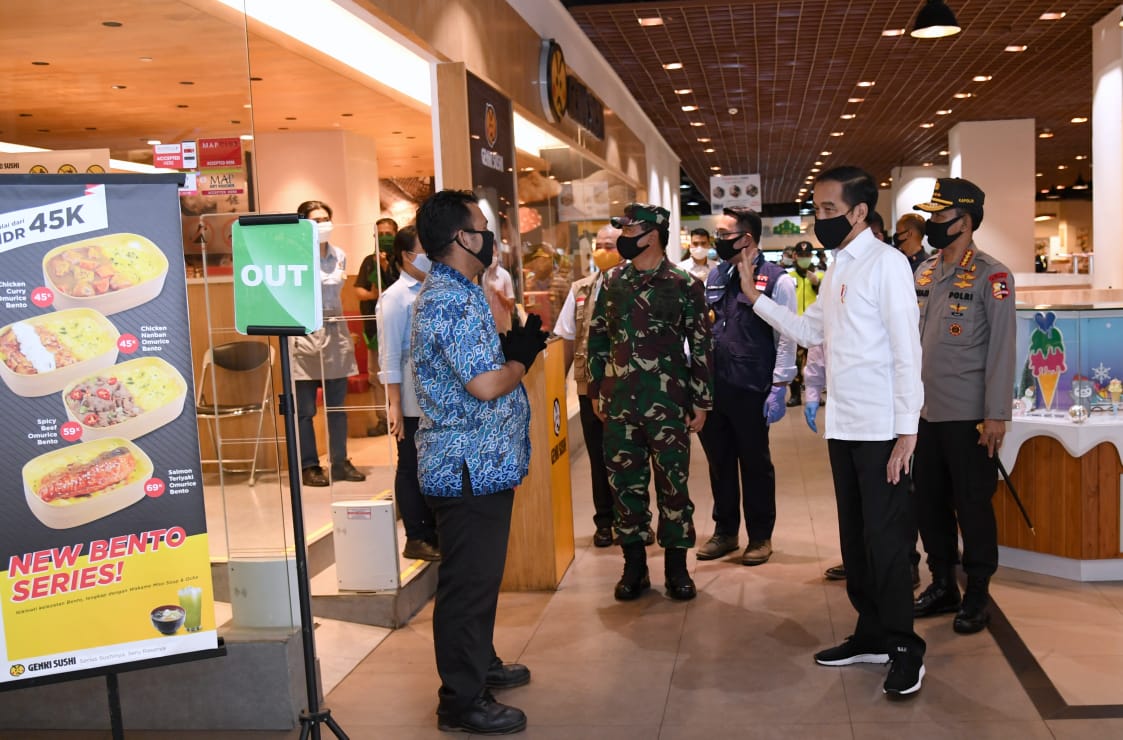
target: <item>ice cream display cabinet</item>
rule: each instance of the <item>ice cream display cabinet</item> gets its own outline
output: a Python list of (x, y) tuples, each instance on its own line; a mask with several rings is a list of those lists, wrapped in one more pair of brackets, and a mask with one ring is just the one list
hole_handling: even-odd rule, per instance
[[(1123, 579), (1123, 559), (1120, 511), (1123, 494), (1123, 414), (1120, 410), (1123, 373), (1123, 304), (1096, 304), (1076, 306), (1018, 306), (1017, 313), (1016, 360), (1013, 393), (1013, 417), (999, 457), (1010, 478), (1000, 482), (994, 500), (1003, 565), (1081, 580)], [(1021, 499), (1037, 534), (1031, 532), (1009, 489), (1013, 488)]]

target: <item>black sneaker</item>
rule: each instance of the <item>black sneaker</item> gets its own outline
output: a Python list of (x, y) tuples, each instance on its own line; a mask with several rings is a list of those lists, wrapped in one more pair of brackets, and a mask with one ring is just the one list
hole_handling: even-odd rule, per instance
[(882, 649), (860, 644), (855, 641), (853, 636), (849, 636), (841, 645), (820, 651), (813, 656), (817, 664), (827, 666), (843, 666), (861, 663), (878, 664), (889, 663), (890, 655)]
[(891, 697), (906, 697), (919, 692), (925, 672), (922, 656), (913, 653), (903, 646), (899, 646), (893, 649), (890, 669), (883, 686), (883, 692)]

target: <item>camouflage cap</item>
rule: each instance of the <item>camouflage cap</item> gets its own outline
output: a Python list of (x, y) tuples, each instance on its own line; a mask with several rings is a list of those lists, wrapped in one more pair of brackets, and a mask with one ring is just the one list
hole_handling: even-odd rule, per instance
[(669, 228), (670, 212), (663, 207), (651, 204), (639, 203), (630, 203), (624, 209), (624, 215), (610, 218), (610, 223), (617, 228), (622, 228), (629, 225), (645, 222), (662, 229)]

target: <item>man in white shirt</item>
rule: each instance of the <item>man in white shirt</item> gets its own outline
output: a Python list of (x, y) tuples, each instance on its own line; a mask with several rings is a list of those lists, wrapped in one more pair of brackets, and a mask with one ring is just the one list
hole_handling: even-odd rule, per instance
[(711, 245), (710, 233), (705, 228), (694, 228), (690, 234), (689, 257), (678, 263), (677, 267), (688, 272), (697, 279), (704, 282), (712, 269), (719, 263), (710, 257)]
[[(841, 551), (847, 574), (847, 592), (859, 618), (853, 635), (838, 646), (818, 652), (814, 658), (820, 665), (837, 666), (859, 663), (892, 663), (882, 691), (894, 698), (916, 694), (922, 685), (925, 642), (913, 631), (912, 592), (909, 555), (915, 539), (915, 515), (907, 490), (923, 395), (918, 307), (909, 283), (910, 270), (905, 256), (875, 237), (865, 223), (879, 196), (875, 179), (857, 167), (837, 167), (818, 176), (814, 186), (815, 235), (825, 248), (836, 250), (819, 290), (819, 299), (800, 317), (760, 293), (747, 271), (740, 274), (742, 289), (757, 315), (804, 346), (823, 344), (827, 366), (826, 385), (832, 408), (825, 425), (838, 509)], [(806, 417), (814, 430), (814, 411)]]
[(512, 328), (512, 312), (515, 307), (515, 295), (512, 276), (499, 262), (499, 250), (496, 250), (491, 263), (481, 277), (481, 285), (495, 321), (497, 332), (502, 335)]

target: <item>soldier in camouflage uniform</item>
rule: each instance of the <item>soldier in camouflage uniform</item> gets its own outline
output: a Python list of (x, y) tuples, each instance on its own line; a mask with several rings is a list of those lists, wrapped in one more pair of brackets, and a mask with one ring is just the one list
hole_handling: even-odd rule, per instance
[(624, 552), (625, 568), (615, 590), (616, 600), (633, 600), (650, 586), (644, 547), (651, 538), (648, 484), (653, 468), (659, 513), (657, 539), (665, 549), (665, 586), (668, 597), (687, 601), (697, 593), (686, 567), (686, 549), (694, 545), (693, 507), (688, 490), (690, 432), (699, 432), (712, 405), (711, 360), (712, 342), (702, 283), (670, 264), (663, 253), (669, 239), (669, 211), (657, 206), (633, 203), (626, 207), (625, 216), (611, 219), (623, 232), (616, 242), (619, 253), (632, 262), (610, 270), (597, 300), (588, 339), (589, 395), (597, 414), (604, 422), (605, 461), (615, 500), (615, 527)]

